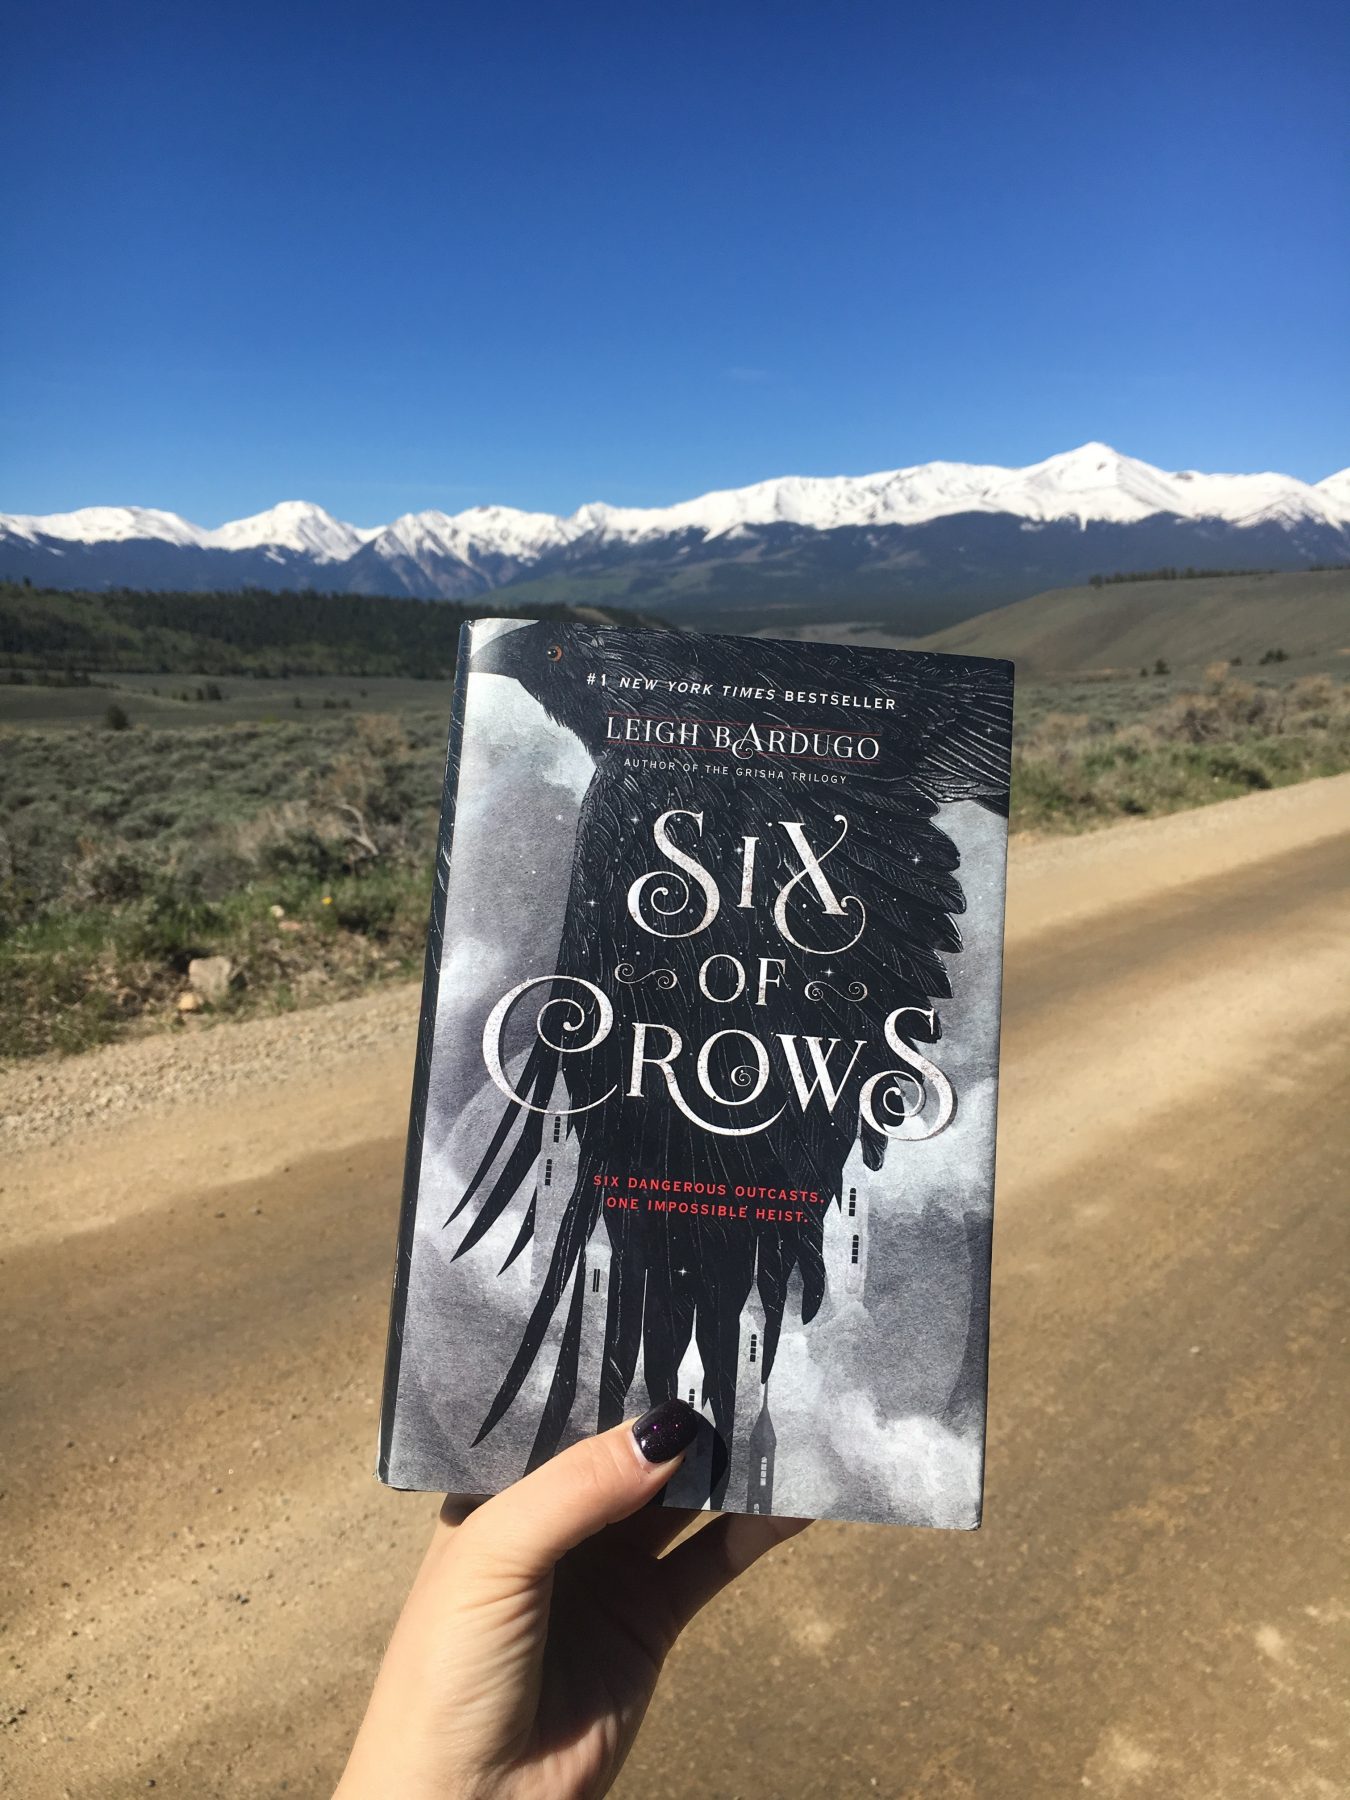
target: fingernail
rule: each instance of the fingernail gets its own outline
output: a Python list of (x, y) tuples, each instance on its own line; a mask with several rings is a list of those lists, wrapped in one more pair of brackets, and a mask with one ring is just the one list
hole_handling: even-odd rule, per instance
[(700, 1416), (691, 1406), (678, 1399), (669, 1399), (652, 1408), (638, 1419), (632, 1428), (635, 1441), (643, 1457), (650, 1463), (657, 1464), (669, 1461), (692, 1444), (697, 1436)]

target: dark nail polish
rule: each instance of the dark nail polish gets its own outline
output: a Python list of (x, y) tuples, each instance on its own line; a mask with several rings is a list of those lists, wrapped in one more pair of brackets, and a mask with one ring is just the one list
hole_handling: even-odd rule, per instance
[(679, 1399), (669, 1399), (654, 1407), (637, 1420), (633, 1427), (633, 1435), (644, 1458), (654, 1464), (667, 1461), (689, 1447), (697, 1436), (700, 1416), (694, 1409)]

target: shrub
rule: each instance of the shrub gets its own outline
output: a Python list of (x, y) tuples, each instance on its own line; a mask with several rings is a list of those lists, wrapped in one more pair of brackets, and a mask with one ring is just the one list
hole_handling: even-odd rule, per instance
[(107, 730), (119, 732), (129, 730), (132, 725), (132, 721), (124, 708), (118, 702), (111, 702), (104, 711), (103, 718), (103, 725)]
[(82, 839), (71, 872), (68, 892), (71, 902), (99, 907), (113, 906), (142, 898), (148, 892), (151, 880), (145, 859), (128, 845), (118, 841), (96, 843)]
[(399, 896), (386, 885), (356, 881), (347, 884), (334, 898), (333, 913), (337, 924), (344, 930), (375, 939), (386, 939), (392, 934), (399, 912)]
[(258, 866), (264, 873), (284, 877), (299, 877), (313, 883), (329, 883), (348, 871), (349, 860), (345, 841), (337, 834), (326, 835), (310, 824), (296, 827), (263, 843), (258, 850)]
[(1237, 680), (1228, 664), (1211, 665), (1199, 690), (1182, 693), (1123, 727), (1099, 714), (1049, 713), (1030, 723), (1019, 717), (1013, 764), (1013, 828), (1086, 826), (1124, 816), (1155, 814), (1350, 768), (1350, 686), (1328, 675), (1307, 676), (1288, 685)]
[(246, 887), (258, 872), (257, 862), (241, 851), (233, 833), (227, 830), (218, 830), (191, 841), (177, 850), (172, 863), (172, 874), (191, 892), (208, 901), (223, 900)]
[(1328, 674), (1303, 676), (1287, 690), (1287, 702), (1290, 715), (1300, 728), (1323, 730), (1331, 728), (1338, 715), (1345, 718), (1345, 689), (1337, 684)]
[(214, 932), (222, 922), (216, 908), (196, 895), (178, 891), (166, 880), (134, 916), (127, 941), (132, 952), (184, 974), (191, 959), (212, 953)]

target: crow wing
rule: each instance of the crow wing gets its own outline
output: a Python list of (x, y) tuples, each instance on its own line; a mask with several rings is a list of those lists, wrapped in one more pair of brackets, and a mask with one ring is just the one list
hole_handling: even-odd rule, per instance
[[(552, 999), (566, 1000), (579, 976), (612, 997), (614, 1026), (592, 1053), (573, 1058), (537, 1040), (516, 1089), (539, 1108), (558, 1092), (578, 1148), (577, 1173), (525, 1331), (478, 1436), (490, 1433), (513, 1403), (570, 1288), (572, 1296), (531, 1462), (553, 1453), (567, 1424), (576, 1387), (587, 1244), (602, 1218), (612, 1245), (599, 1425), (619, 1419), (641, 1355), (649, 1394), (670, 1394), (692, 1336), (697, 1344), (715, 1424), (727, 1439), (733, 1423), (741, 1314), (754, 1286), (766, 1317), (761, 1380), (771, 1372), (793, 1274), (800, 1278), (801, 1317), (809, 1321), (825, 1296), (823, 1237), (826, 1205), (839, 1203), (845, 1162), (858, 1143), (869, 1168), (880, 1168), (889, 1140), (860, 1117), (861, 1082), (895, 1063), (877, 1023), (900, 1006), (925, 1010), (951, 993), (943, 958), (961, 950), (958, 920), (965, 907), (955, 845), (935, 820), (941, 805), (964, 799), (1006, 808), (1011, 690), (1001, 670), (983, 678), (949, 659), (912, 657), (904, 663), (909, 695), (881, 768), (850, 767), (844, 785), (795, 779), (790, 763), (782, 775), (729, 778), (695, 754), (673, 755), (655, 777), (635, 755), (602, 753), (582, 807)], [(726, 1187), (766, 1185), (817, 1194), (802, 1223), (758, 1222), (603, 1209), (596, 1176), (616, 1167)], [(671, 928), (699, 916), (703, 900), (658, 853), (650, 832), (656, 809), (702, 814), (705, 836), (682, 819), (681, 845), (722, 876), (720, 907), (708, 927), (692, 935), (661, 937), (641, 930), (628, 913), (628, 891), (650, 869), (667, 868), (665, 900), (690, 903)], [(479, 1201), (456, 1255), (472, 1251), (535, 1174), (545, 1114), (510, 1103), (454, 1215)], [(776, 1053), (779, 1033), (821, 1040), (834, 1076), (858, 1049), (836, 1105), (782, 1103), (781, 1070), (756, 1104), (742, 1099), (762, 1067), (746, 1033)], [(785, 913), (799, 949), (772, 929), (767, 902), (802, 867), (782, 820), (796, 821), (817, 853), (835, 845), (822, 867), (836, 893), (865, 908), (865, 926), (855, 946), (830, 954), (856, 931), (857, 911), (826, 918), (801, 881)], [(660, 1049), (681, 1044), (672, 1066), (707, 1126), (694, 1125), (673, 1103), (660, 1068), (645, 1068), (639, 1097), (628, 1097), (634, 1025), (641, 1020)], [(757, 906), (741, 908), (726, 869), (728, 835), (736, 855), (744, 837), (756, 838)], [(725, 1032), (707, 1066), (715, 1101), (692, 1078), (698, 1047)], [(535, 1232), (537, 1190), (506, 1261), (518, 1256)], [(747, 989), (734, 1000), (708, 998), (699, 976), (711, 957), (707, 988), (728, 995), (739, 963)], [(762, 995), (757, 991), (761, 956), (775, 959)], [(745, 1130), (776, 1111), (766, 1130)]]

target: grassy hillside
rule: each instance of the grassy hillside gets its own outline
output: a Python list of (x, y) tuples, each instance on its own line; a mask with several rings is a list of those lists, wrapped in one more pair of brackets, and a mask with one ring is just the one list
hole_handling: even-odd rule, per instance
[(1295, 658), (1350, 652), (1350, 573), (1350, 569), (1111, 584), (1055, 590), (983, 614), (919, 640), (924, 649), (1013, 658), (1022, 676), (1096, 672), (1133, 673), (1161, 658), (1175, 666), (1197, 667), (1218, 659), (1237, 659), (1248, 667), (1276, 648)]
[[(304, 1004), (417, 972), (422, 954), (450, 691), (448, 674), (460, 621), (490, 608), (349, 596), (49, 594), (0, 585), (0, 719), (0, 1058), (77, 1048), (121, 1032), (174, 1024), (193, 957), (225, 955), (233, 981), (209, 1008), (219, 1014)], [(1044, 594), (926, 639), (936, 647), (1012, 655), (1019, 661), (1012, 811), (1013, 829), (1078, 830), (1350, 768), (1349, 572), (1126, 583)], [(579, 584), (573, 616), (603, 617)], [(856, 628), (855, 641), (892, 642), (878, 629)], [(491, 597), (526, 612), (517, 592)]]
[(757, 547), (741, 556), (697, 559), (682, 567), (630, 561), (617, 568), (552, 574), (515, 582), (498, 592), (513, 610), (520, 603), (536, 605), (577, 604), (586, 599), (605, 606), (650, 607), (677, 628), (743, 634), (832, 637), (834, 621), (860, 616), (885, 617), (893, 628), (917, 634), (982, 611), (999, 589), (972, 580), (964, 585), (923, 584), (906, 561), (898, 558), (863, 569), (829, 558), (827, 545), (801, 545), (793, 557), (777, 558)]
[[(0, 722), (11, 699), (29, 708), (22, 723), (0, 727), (0, 1059), (86, 1045), (124, 1032), (174, 1024), (192, 958), (223, 954), (234, 964), (234, 983), (210, 1005), (216, 1015), (306, 1004), (417, 973), (422, 957), (449, 700), (448, 684), (315, 677), (282, 682), (111, 676), (104, 687), (0, 686)], [(1182, 677), (1024, 681), (1017, 692), (1012, 820), (1014, 830), (1074, 831), (1336, 772), (1350, 766), (1350, 684), (1294, 660), (1261, 670), (1256, 680), (1218, 664), (1199, 685)]]
[(70, 679), (19, 670), (0, 680), (0, 726), (34, 731), (104, 725), (110, 706), (119, 708), (129, 726), (188, 731), (249, 722), (263, 724), (298, 723), (315, 714), (396, 714), (427, 709), (447, 718), (453, 681), (406, 678), (294, 675), (283, 678), (247, 675), (216, 677), (113, 672), (99, 672)]
[(234, 964), (238, 980), (214, 1010), (228, 1012), (284, 1007), (355, 992), (373, 982), (415, 974), (423, 952), (445, 742), (448, 690), (422, 683), (428, 706), (389, 715), (309, 710), (274, 721), (208, 724), (167, 730), (71, 725), (0, 732), (6, 780), (0, 786), (0, 1058), (83, 1047), (139, 1025), (173, 1022), (191, 958), (224, 953)]
[[(1132, 674), (1162, 658), (1174, 667), (1197, 669), (1219, 658), (1251, 664), (1273, 648), (1298, 658), (1350, 650), (1350, 570), (1218, 576), (1168, 581), (1137, 580), (1052, 590), (919, 637), (935, 623), (931, 610), (895, 593), (896, 571), (867, 571), (878, 592), (851, 616), (877, 623), (805, 623), (825, 606), (837, 570), (785, 573), (769, 563), (737, 565), (735, 591), (721, 587), (729, 565), (715, 564), (663, 572), (625, 570), (520, 583), (471, 603), (309, 593), (56, 592), (0, 582), (0, 665), (35, 674), (69, 669), (103, 675), (246, 677), (288, 682), (298, 677), (362, 679), (446, 677), (452, 669), (459, 628), (465, 619), (498, 613), (656, 624), (646, 607), (659, 604), (681, 623), (724, 629), (755, 623), (761, 634), (812, 637), (1013, 657), (1023, 677), (1081, 672)], [(145, 698), (144, 722), (171, 723), (174, 699), (194, 698), (170, 680)], [(71, 699), (71, 716), (94, 717), (103, 707)], [(263, 716), (270, 698), (260, 691), (241, 716)], [(956, 602), (948, 595), (938, 616), (950, 618)], [(151, 697), (166, 703), (152, 721)]]
[(468, 619), (494, 615), (581, 618), (627, 625), (653, 622), (632, 611), (552, 603), (535, 605), (493, 594), (474, 604), (310, 592), (62, 592), (0, 581), (0, 666), (33, 672), (67, 669), (98, 673), (136, 671), (285, 678), (297, 675), (426, 678), (451, 674), (460, 626)]

